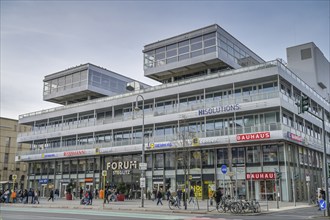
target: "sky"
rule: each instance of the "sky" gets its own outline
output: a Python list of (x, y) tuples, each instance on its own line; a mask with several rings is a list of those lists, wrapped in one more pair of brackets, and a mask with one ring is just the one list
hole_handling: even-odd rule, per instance
[(279, 58), (286, 60), (286, 48), (304, 43), (313, 42), (319, 47), (325, 57), (329, 60), (330, 11), (329, 0), (293, 1), (278, 0), (274, 1), (267, 0), (249, 1), (155, 1), (119, 1), (95, 0), (91, 1), (73, 0), (69, 1), (59, 0), (55, 1), (0, 0), (1, 5), (0, 18), (1, 22), (0, 61), (0, 79), (1, 83), (0, 98), (0, 117), (18, 119), (20, 115), (55, 107), (59, 105), (43, 101), (43, 80), (45, 76), (72, 67), (87, 63), (91, 63), (150, 85), (157, 85), (158, 83), (143, 76), (143, 55), (142, 51), (145, 45), (177, 35), (214, 24), (219, 25), (266, 61), (273, 60)]

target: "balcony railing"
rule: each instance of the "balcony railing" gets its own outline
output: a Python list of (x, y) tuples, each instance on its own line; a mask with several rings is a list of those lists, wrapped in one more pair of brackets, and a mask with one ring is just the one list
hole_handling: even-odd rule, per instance
[[(238, 103), (244, 103), (253, 102), (261, 100), (265, 100), (274, 98), (279, 97), (279, 91), (273, 91), (252, 95), (254, 96), (246, 96), (226, 98), (220, 100), (212, 101), (204, 100), (207, 102), (199, 102), (189, 105), (179, 105), (179, 110), (177, 106), (175, 106), (162, 110), (157, 109), (156, 107), (154, 111), (149, 111), (145, 113), (145, 117), (151, 117), (168, 114), (183, 113), (188, 111), (192, 111), (205, 108), (212, 107), (228, 105)], [(34, 128), (32, 131), (24, 133), (19, 133), (18, 136), (19, 137), (29, 136), (39, 134), (45, 134), (53, 132), (69, 130), (85, 127), (108, 124), (113, 123), (132, 120), (134, 116), (132, 114), (132, 117), (116, 116), (112, 118), (105, 118), (97, 120), (94, 118), (87, 119), (82, 121), (76, 121), (68, 123), (57, 125), (52, 125), (44, 127)]]

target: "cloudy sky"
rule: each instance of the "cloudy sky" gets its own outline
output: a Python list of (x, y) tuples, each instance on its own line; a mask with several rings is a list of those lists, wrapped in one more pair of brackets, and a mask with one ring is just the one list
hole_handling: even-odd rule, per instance
[(142, 52), (144, 45), (176, 35), (217, 23), (264, 59), (268, 61), (278, 58), (286, 59), (286, 48), (292, 46), (313, 41), (321, 50), (329, 61), (329, 14), (330, 8), (328, 0), (295, 1), (188, 1), (81, 1), (77, 0), (67, 1), (35, 1), (1, 0), (1, 57), (1, 101), (0, 116), (9, 118), (18, 119), (19, 115), (58, 106), (42, 100), (43, 80), (45, 75), (51, 74), (80, 64), (91, 63), (155, 86), (157, 83), (143, 76), (143, 59)]

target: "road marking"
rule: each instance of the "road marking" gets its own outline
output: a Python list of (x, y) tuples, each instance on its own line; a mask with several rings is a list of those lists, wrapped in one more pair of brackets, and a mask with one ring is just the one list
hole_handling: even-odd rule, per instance
[(189, 218), (188, 216), (174, 216), (166, 214), (162, 215), (160, 214), (142, 213), (120, 212), (116, 212), (97, 210), (83, 210), (79, 209), (75, 210), (65, 209), (55, 209), (37, 208), (39, 209), (32, 208), (28, 208), (8, 207), (2, 207), (1, 210), (6, 211), (18, 212), (19, 211), (28, 212), (53, 213), (74, 214), (86, 215), (90, 215), (118, 217), (123, 217), (137, 219), (135, 218), (148, 219), (170, 220), (183, 220)]

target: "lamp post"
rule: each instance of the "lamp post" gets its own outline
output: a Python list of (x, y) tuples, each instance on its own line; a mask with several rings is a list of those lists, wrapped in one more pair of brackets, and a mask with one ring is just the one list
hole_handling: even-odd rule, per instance
[[(136, 104), (134, 109), (135, 111), (139, 111), (140, 109), (138, 106), (138, 98), (140, 97), (142, 100), (142, 164), (146, 163), (145, 162), (145, 148), (144, 131), (144, 97), (141, 95), (137, 95), (136, 100)], [(142, 167), (141, 172), (140, 184), (141, 190), (141, 206), (143, 209), (144, 205), (144, 195), (145, 181), (145, 177), (144, 173), (145, 171)]]

